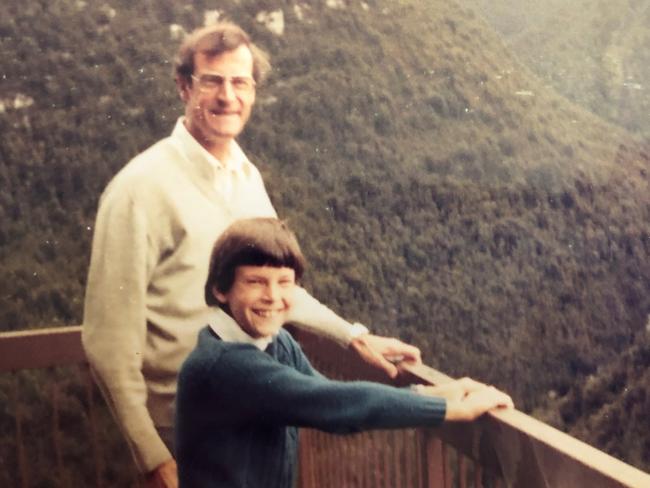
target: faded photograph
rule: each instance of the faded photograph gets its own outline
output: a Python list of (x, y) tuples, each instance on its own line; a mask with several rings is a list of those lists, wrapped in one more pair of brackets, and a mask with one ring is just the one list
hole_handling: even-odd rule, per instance
[[(177, 483), (177, 440), (185, 453), (220, 451), (215, 458), (231, 469), (242, 459), (195, 433), (214, 427), (210, 401), (217, 397), (238, 415), (228, 427), (235, 447), (249, 430), (269, 443), (264, 462), (244, 463), (239, 481), (184, 486), (255, 486), (265, 478), (265, 487), (575, 486), (648, 486), (650, 469), (650, 0), (4, 0), (0, 6), (0, 487), (183, 487)], [(192, 382), (217, 376), (188, 373), (179, 391), (201, 391), (176, 412), (178, 375), (201, 334), (257, 348), (250, 357), (264, 364), (266, 347), (293, 350), (285, 366), (329, 379), (306, 384), (311, 394), (282, 397), (299, 383), (286, 368), (276, 389), (265, 389), (243, 373), (237, 387), (221, 390)], [(230, 280), (213, 289), (211, 252), (228, 227), (242, 219), (279, 219), (294, 231), (300, 257), (247, 255), (232, 265)], [(250, 291), (269, 284), (248, 268), (290, 271), (271, 298)], [(284, 416), (272, 417), (264, 408), (278, 395)], [(259, 436), (258, 422), (278, 436)]]

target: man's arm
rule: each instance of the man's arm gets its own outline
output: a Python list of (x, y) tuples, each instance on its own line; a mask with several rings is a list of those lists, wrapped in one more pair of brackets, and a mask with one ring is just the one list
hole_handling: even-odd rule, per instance
[(176, 461), (172, 458), (157, 467), (145, 476), (145, 488), (178, 488), (178, 473)]
[(295, 300), (289, 320), (293, 324), (334, 340), (344, 347), (349, 347), (353, 350), (365, 361), (385, 371), (389, 377), (393, 378), (399, 373), (395, 363), (401, 361), (407, 361), (417, 363), (421, 362), (420, 352), (418, 348), (407, 344), (397, 339), (378, 336), (367, 333), (368, 329), (360, 324), (351, 324), (314, 298), (304, 288), (296, 288)]
[(95, 227), (84, 309), (83, 345), (101, 390), (128, 442), (141, 471), (148, 472), (170, 459), (171, 455), (158, 434), (146, 406), (147, 389), (141, 372), (146, 333), (145, 294), (152, 262), (151, 243), (148, 239), (146, 219), (142, 211), (137, 208), (127, 193), (112, 191), (105, 194), (100, 205)]

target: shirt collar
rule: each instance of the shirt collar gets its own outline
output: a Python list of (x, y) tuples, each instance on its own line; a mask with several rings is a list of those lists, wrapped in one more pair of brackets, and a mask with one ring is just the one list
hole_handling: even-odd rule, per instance
[(274, 336), (258, 338), (257, 339), (250, 336), (244, 331), (240, 327), (233, 318), (220, 308), (216, 308), (210, 317), (208, 323), (209, 327), (225, 342), (237, 342), (254, 345), (263, 352), (274, 339)]
[(201, 161), (208, 164), (214, 171), (221, 169), (226, 169), (236, 173), (244, 173), (249, 162), (242, 149), (234, 139), (230, 143), (230, 152), (231, 156), (229, 160), (222, 162), (203, 147), (190, 133), (184, 123), (185, 117), (181, 116), (177, 121), (171, 136), (177, 143), (181, 150), (190, 161)]

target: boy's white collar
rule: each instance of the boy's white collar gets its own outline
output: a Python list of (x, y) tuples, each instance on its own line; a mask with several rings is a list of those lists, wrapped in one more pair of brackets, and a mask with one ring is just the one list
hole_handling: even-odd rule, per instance
[(249, 344), (253, 345), (263, 352), (273, 340), (273, 336), (258, 338), (253, 338), (244, 331), (240, 327), (234, 319), (220, 308), (216, 308), (213, 314), (210, 315), (208, 325), (224, 342), (236, 342)]

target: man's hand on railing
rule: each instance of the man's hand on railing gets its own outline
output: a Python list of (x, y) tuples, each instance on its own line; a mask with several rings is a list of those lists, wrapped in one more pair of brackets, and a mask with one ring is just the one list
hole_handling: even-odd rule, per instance
[(421, 385), (416, 388), (418, 392), (425, 395), (441, 397), (447, 399), (446, 421), (472, 421), (484, 413), (495, 408), (513, 408), (514, 404), (510, 396), (500, 391), (495, 388), (468, 378), (464, 378), (436, 386), (425, 386)]
[(146, 475), (144, 484), (145, 488), (178, 488), (178, 483), (177, 464), (173, 458), (161, 464), (151, 472)]
[(378, 336), (370, 334), (363, 334), (351, 340), (350, 348), (356, 352), (364, 361), (384, 371), (391, 378), (395, 378), (398, 372), (397, 362), (406, 361), (415, 364), (421, 363), (421, 357), (420, 350), (416, 347), (405, 343), (397, 339)]

